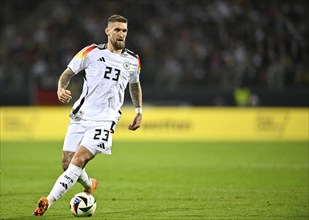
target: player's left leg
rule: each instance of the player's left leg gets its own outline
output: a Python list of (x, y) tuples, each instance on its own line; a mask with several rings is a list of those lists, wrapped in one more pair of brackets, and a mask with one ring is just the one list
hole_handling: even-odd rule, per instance
[[(77, 146), (76, 149), (74, 152), (65, 150), (63, 150), (62, 155), (62, 167), (63, 171), (66, 171), (68, 167), (71, 162), (71, 161), (74, 156), (75, 152), (78, 148)], [(75, 143), (78, 144), (80, 143)], [(73, 144), (72, 142), (71, 144)]]

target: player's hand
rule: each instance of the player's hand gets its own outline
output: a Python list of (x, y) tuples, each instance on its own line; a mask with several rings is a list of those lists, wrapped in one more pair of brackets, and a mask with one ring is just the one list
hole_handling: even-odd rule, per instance
[(142, 114), (140, 113), (138, 113), (135, 117), (133, 121), (133, 123), (128, 126), (128, 129), (134, 131), (140, 127), (141, 125), (142, 118)]
[(69, 103), (72, 98), (71, 93), (70, 91), (63, 88), (59, 88), (57, 91), (57, 93), (59, 101), (66, 104), (67, 103)]

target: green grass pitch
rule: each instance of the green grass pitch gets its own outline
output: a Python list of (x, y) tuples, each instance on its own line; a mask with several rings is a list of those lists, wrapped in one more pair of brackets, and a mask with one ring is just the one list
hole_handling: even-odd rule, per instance
[[(109, 220), (147, 219), (151, 220), (162, 219), (186, 220), (195, 219), (257, 219), (261, 220), (286, 219), (294, 220), (308, 219), (308, 142), (120, 142), (114, 141), (113, 152), (111, 156), (100, 155), (88, 164), (87, 171), (91, 177), (95, 177), (100, 181), (99, 186), (95, 194), (97, 201), (97, 210), (92, 219)], [(61, 166), (61, 151), (62, 141), (57, 142), (1, 142), (1, 188), (0, 219), (39, 219), (31, 215), (39, 197), (47, 195), (58, 176), (62, 173)], [(41, 219), (50, 220), (74, 219), (69, 210), (69, 200), (76, 193), (82, 191), (82, 186), (78, 183), (50, 208)]]

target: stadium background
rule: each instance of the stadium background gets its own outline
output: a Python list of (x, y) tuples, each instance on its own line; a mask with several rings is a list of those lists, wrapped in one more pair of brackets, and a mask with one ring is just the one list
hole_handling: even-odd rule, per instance
[[(254, 146), (253, 142), (262, 143), (270, 141), (273, 145), (289, 143), (293, 153), (295, 143), (304, 143), (303, 155), (308, 154), (308, 88), (309, 80), (308, 31), (308, 4), (304, 1), (247, 1), (243, 0), (195, 1), (168, 0), (150, 1), (143, 0), (131, 1), (68, 0), (64, 1), (56, 0), (2, 0), (0, 9), (1, 23), (0, 72), (1, 134), (1, 190), (12, 183), (6, 180), (10, 155), (3, 153), (8, 151), (9, 146), (16, 145), (20, 142), (29, 144), (41, 141), (55, 145), (54, 141), (61, 144), (66, 131), (72, 102), (66, 106), (59, 103), (56, 96), (57, 80), (71, 58), (84, 46), (94, 43), (104, 43), (106, 38), (103, 32), (106, 20), (111, 14), (118, 13), (129, 18), (129, 33), (126, 46), (140, 55), (142, 64), (141, 78), (143, 91), (144, 106), (143, 127), (135, 133), (130, 132), (125, 128), (131, 121), (134, 114), (128, 91), (122, 117), (113, 141), (129, 141), (140, 144), (157, 141), (171, 146), (174, 141), (185, 143), (198, 142), (210, 151), (223, 141), (227, 143), (243, 142), (249, 146)], [(70, 86), (74, 101), (78, 98), (82, 84), (81, 75), (73, 78)], [(308, 184), (308, 177), (301, 176), (298, 181)], [(294, 157), (292, 153), (280, 159), (288, 161)], [(305, 166), (301, 164), (300, 169), (308, 171), (308, 157)]]
[[(165, 130), (174, 131), (176, 138), (180, 128), (190, 130), (193, 139), (198, 138), (221, 139), (225, 137), (240, 139), (249, 137), (243, 131), (255, 132), (253, 139), (279, 139), (292, 130), (303, 140), (307, 139), (308, 126), (306, 124), (307, 115), (309, 74), (308, 39), (308, 21), (307, 4), (303, 1), (193, 1), (189, 3), (185, 1), (61, 1), (17, 1), (1, 1), (1, 65), (0, 84), (1, 106), (56, 106), (63, 107), (56, 97), (57, 80), (71, 58), (86, 45), (105, 42), (106, 38), (103, 33), (107, 18), (113, 13), (119, 13), (129, 18), (129, 35), (127, 41), (127, 47), (139, 54), (142, 60), (142, 70), (141, 79), (143, 86), (144, 107), (172, 106), (186, 108), (172, 121), (169, 114), (161, 114), (161, 121), (156, 116), (156, 112), (150, 110), (151, 114), (145, 114), (147, 129), (152, 128), (160, 132)], [(18, 131), (33, 131), (41, 125), (33, 125), (34, 129), (24, 129), (29, 127), (28, 122), (32, 116), (20, 111), (14, 119), (5, 113), (12, 110), (3, 110), (1, 123), (3, 140), (10, 131), (14, 137)], [(220, 112), (245, 123), (225, 123), (226, 117), (222, 117), (218, 111), (214, 110), (215, 114), (195, 114), (188, 111), (189, 107), (206, 107), (277, 107), (271, 110), (252, 108), (248, 109), (250, 124), (245, 115), (234, 109)], [(214, 119), (222, 130), (221, 136), (211, 132), (216, 129), (203, 127), (193, 130), (193, 121), (202, 120), (205, 127), (210, 121), (202, 118), (207, 116)], [(74, 95), (74, 102), (79, 96), (82, 84), (81, 75), (72, 79), (70, 87)], [(55, 118), (66, 116), (71, 105), (67, 105)], [(295, 117), (294, 109), (288, 107), (305, 108), (302, 114)], [(50, 124), (49, 117), (44, 115), (37, 122)], [(238, 136), (229, 135), (231, 129), (239, 132)], [(59, 129), (54, 129), (58, 139), (62, 137)], [(129, 93), (127, 97), (125, 105), (130, 107)], [(45, 109), (45, 115), (54, 114)], [(61, 120), (65, 128), (67, 120)], [(45, 136), (38, 133), (37, 138)], [(27, 137), (36, 136), (26, 133)], [(163, 122), (158, 128), (158, 121)]]
[[(107, 40), (103, 33), (107, 18), (114, 13), (122, 14), (130, 19), (127, 47), (140, 55), (142, 63), (142, 78), (145, 103), (160, 105), (197, 105), (208, 106), (219, 105), (228, 106), (248, 104), (266, 106), (307, 106), (309, 74), (308, 45), (308, 4), (304, 1), (244, 1), (240, 0), (228, 1), (156, 1), (98, 1), (68, 0), (64, 1), (4, 0), (1, 4), (1, 68), (0, 83), (1, 105), (32, 105), (59, 104), (55, 96), (56, 81), (70, 59), (84, 46), (94, 43), (103, 43)], [(72, 87), (73, 92), (80, 90), (80, 80), (73, 80)]]

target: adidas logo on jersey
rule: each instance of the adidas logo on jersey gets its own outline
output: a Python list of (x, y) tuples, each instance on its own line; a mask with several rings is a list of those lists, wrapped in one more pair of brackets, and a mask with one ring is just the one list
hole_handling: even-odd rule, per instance
[(100, 61), (105, 62), (105, 61), (104, 57), (99, 58), (97, 61)]

